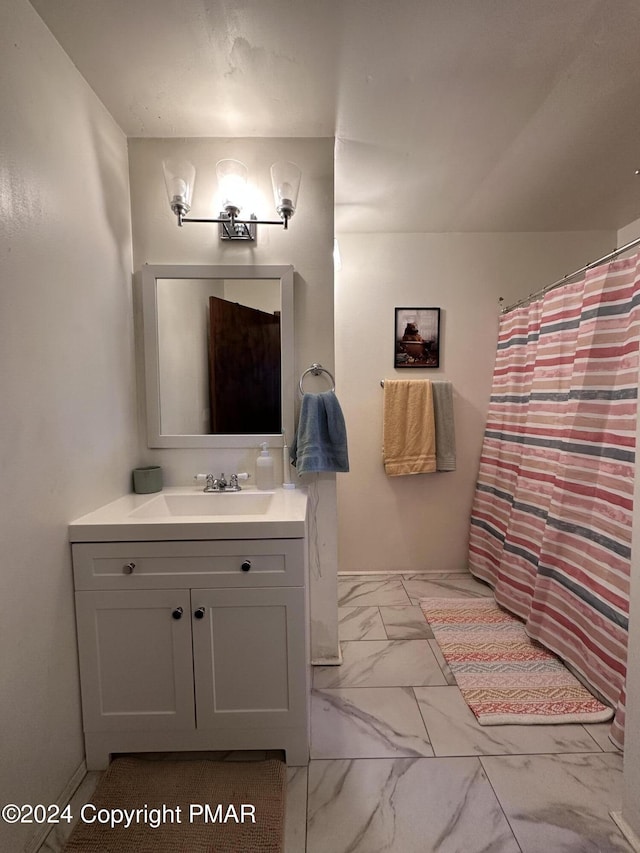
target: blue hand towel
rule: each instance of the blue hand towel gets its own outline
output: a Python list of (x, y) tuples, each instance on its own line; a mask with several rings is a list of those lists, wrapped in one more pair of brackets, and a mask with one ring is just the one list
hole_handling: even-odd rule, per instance
[(305, 393), (302, 402), (297, 432), (290, 450), (291, 459), (299, 475), (316, 472), (349, 472), (346, 428), (343, 413), (334, 392), (328, 391), (317, 394)]

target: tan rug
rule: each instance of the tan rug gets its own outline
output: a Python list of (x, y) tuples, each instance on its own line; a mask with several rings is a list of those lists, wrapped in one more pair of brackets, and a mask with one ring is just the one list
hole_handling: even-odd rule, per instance
[(189, 761), (158, 761), (124, 757), (113, 761), (101, 780), (89, 804), (83, 807), (77, 824), (64, 850), (70, 853), (202, 853), (279, 853), (283, 850), (286, 778), (286, 765), (277, 759), (257, 762)]

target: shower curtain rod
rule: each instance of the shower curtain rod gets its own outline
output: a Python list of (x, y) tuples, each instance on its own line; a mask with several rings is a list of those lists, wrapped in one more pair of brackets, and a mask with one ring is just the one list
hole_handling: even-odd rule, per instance
[(501, 314), (506, 314), (518, 307), (527, 304), (544, 295), (548, 292), (566, 283), (570, 280), (587, 271), (615, 258), (625, 252), (640, 245), (640, 237), (633, 240), (621, 247), (616, 249), (604, 256), (563, 277), (555, 282), (528, 296), (508, 306), (501, 310)]

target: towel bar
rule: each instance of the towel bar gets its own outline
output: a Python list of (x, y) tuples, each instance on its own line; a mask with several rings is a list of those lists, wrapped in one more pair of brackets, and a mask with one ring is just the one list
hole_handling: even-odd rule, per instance
[(323, 373), (327, 374), (331, 380), (332, 386), (331, 391), (335, 391), (335, 380), (330, 371), (318, 363), (313, 363), (310, 367), (305, 370), (302, 374), (299, 381), (299, 391), (300, 395), (304, 395), (303, 383), (304, 377), (310, 373), (317, 376)]
[[(438, 384), (436, 383), (442, 380), (415, 380), (418, 381), (432, 381), (432, 384)], [(382, 379), (380, 381), (380, 386), (383, 387), (384, 387), (385, 383), (385, 381), (386, 380)]]

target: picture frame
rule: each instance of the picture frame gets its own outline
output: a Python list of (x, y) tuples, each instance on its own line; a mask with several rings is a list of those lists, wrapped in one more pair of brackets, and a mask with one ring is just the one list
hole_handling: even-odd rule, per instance
[(403, 368), (438, 368), (440, 363), (440, 307), (395, 307), (394, 343), (394, 367), (398, 369)]

